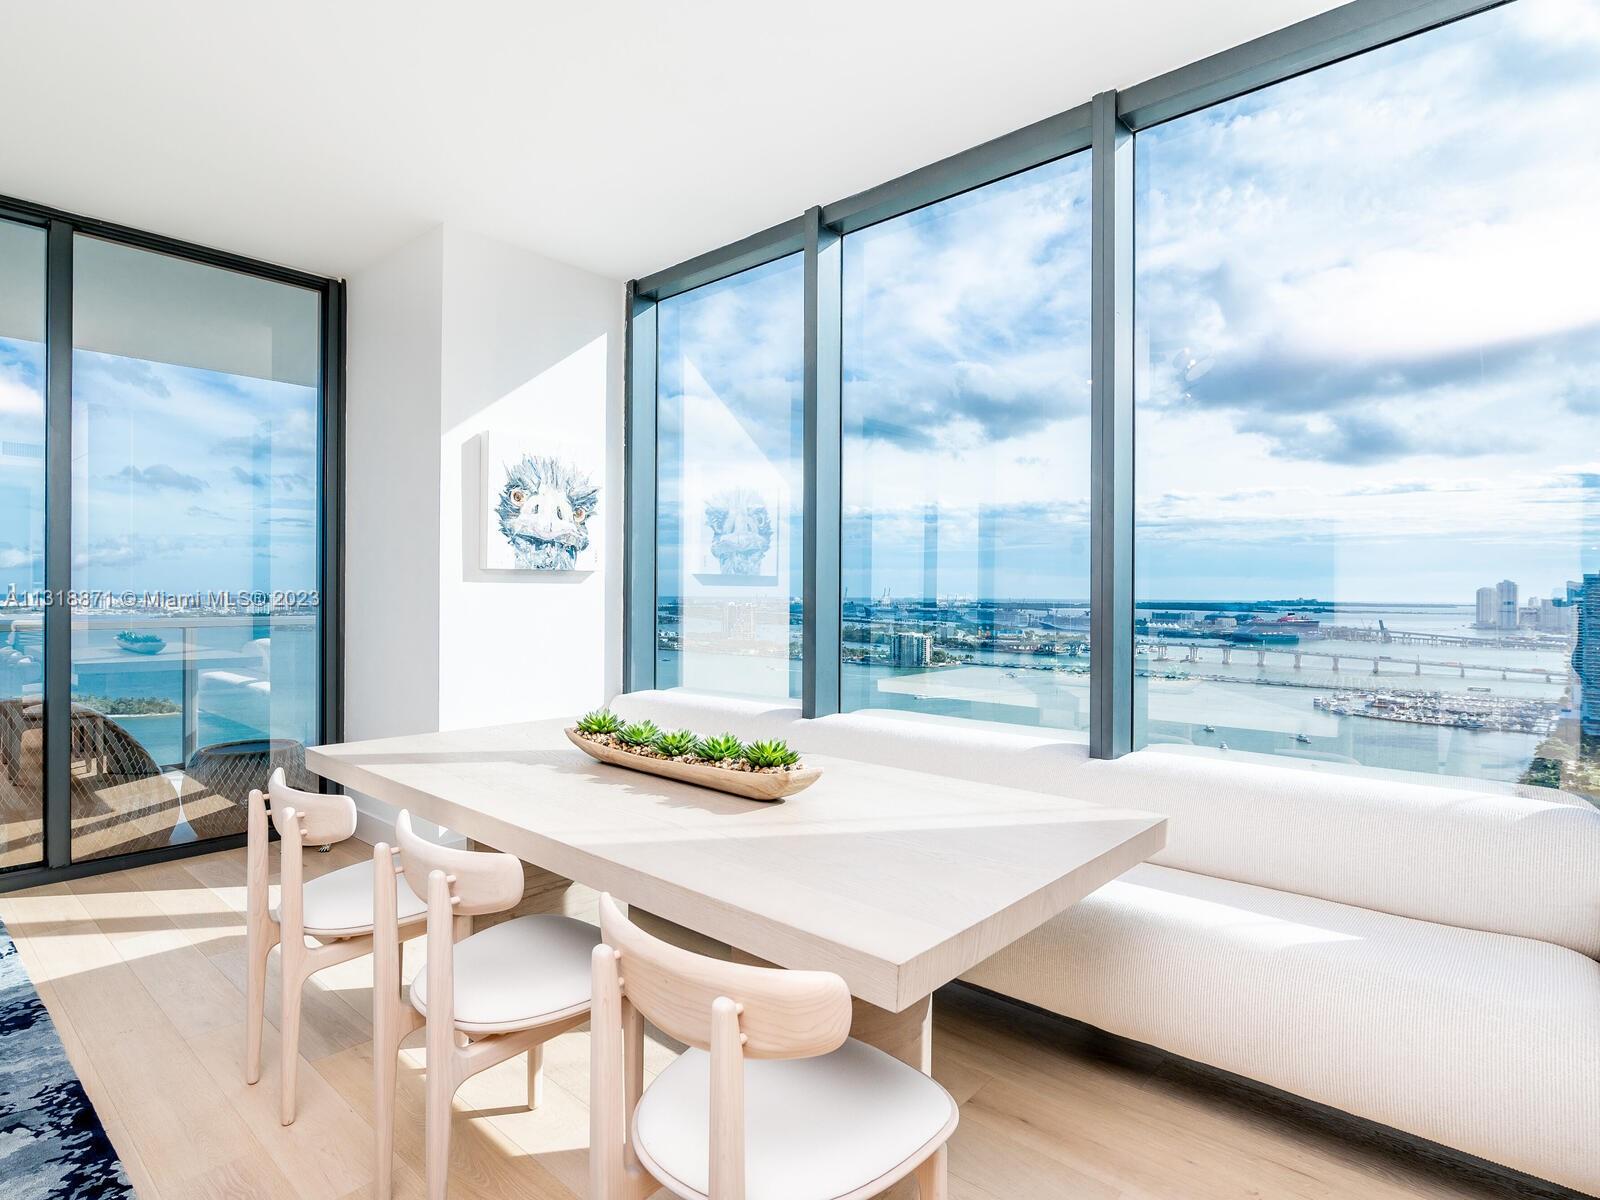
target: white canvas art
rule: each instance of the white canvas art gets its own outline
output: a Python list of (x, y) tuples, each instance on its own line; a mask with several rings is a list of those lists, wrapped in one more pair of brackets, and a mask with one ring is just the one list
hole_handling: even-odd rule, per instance
[(481, 565), (486, 569), (546, 571), (592, 571), (597, 561), (599, 487), (588, 464), (566, 446), (521, 435), (491, 431), (480, 435), (483, 508)]

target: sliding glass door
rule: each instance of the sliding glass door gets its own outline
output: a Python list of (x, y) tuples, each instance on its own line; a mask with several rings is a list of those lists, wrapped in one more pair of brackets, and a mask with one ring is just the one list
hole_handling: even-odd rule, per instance
[(45, 326), (46, 232), (41, 228), (0, 219), (0, 870), (42, 863), (44, 852), (44, 802), (42, 717), (44, 641), (42, 593), (45, 589)]
[(337, 582), (339, 284), (9, 201), (0, 201), (0, 891), (53, 877), (171, 856), (244, 833), (246, 797), (279, 767), (301, 788), (318, 786), (304, 767), (305, 748), (338, 737), (337, 611), (328, 584)]
[(319, 292), (79, 234), (74, 245), (73, 531), (73, 859), (80, 860), (244, 831), (244, 799), (278, 765), (304, 787), (303, 750), (318, 734)]

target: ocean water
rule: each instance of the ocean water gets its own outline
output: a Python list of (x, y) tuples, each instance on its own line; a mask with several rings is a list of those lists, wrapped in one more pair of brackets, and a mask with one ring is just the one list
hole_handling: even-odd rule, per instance
[[(114, 716), (115, 720), (141, 743), (161, 767), (178, 766), (184, 763), (184, 695), (187, 670), (197, 705), (197, 746), (273, 736), (315, 744), (318, 718), (317, 633), (314, 623), (302, 621), (198, 626), (191, 635), (188, 658), (184, 657), (182, 627), (149, 620), (138, 628), (167, 637), (170, 651), (150, 659), (116, 647), (117, 624), (111, 623), (74, 630), (73, 698), (154, 699), (167, 701), (180, 710), (170, 714)], [(270, 642), (270, 655), (264, 658), (257, 645), (262, 638)], [(263, 679), (271, 683), (269, 691), (248, 686)]]
[[(1261, 665), (1253, 648), (1236, 646), (1226, 666), (1216, 648), (1202, 648), (1200, 664), (1182, 663), (1188, 643), (1172, 642), (1165, 664), (1142, 653), (1135, 691), (1136, 727), (1141, 744), (1190, 744), (1437, 775), (1515, 782), (1525, 773), (1542, 738), (1536, 734), (1420, 725), (1322, 712), (1313, 700), (1340, 692), (1397, 689), (1463, 694), (1529, 698), (1559, 705), (1568, 689), (1570, 645), (1534, 650), (1494, 647), (1495, 634), (1471, 628), (1475, 613), (1470, 606), (1393, 605), (1346, 605), (1314, 615), (1324, 624), (1376, 631), (1380, 619), (1390, 631), (1466, 637), (1483, 645), (1411, 646), (1322, 638), (1303, 640), (1303, 650), (1341, 655), (1338, 674), (1327, 659), (1305, 658), (1297, 672), (1291, 653), (1271, 649)], [(1052, 658), (1015, 653), (977, 652), (973, 665), (901, 669), (875, 663), (842, 663), (843, 709), (886, 708), (1087, 732), (1089, 712), (1088, 657)], [(706, 690), (767, 697), (799, 696), (800, 663), (780, 657), (776, 638), (770, 656), (658, 653), (663, 678)], [(1545, 675), (1501, 677), (1500, 668), (1533, 668)]]

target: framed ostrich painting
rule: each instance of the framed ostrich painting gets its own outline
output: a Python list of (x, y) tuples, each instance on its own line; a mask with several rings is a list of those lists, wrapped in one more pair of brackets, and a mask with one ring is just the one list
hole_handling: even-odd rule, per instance
[(559, 444), (529, 445), (529, 440), (490, 432), (480, 435), (483, 502), (482, 568), (496, 570), (555, 571), (585, 571), (594, 569), (598, 557), (594, 538), (600, 527), (596, 515), (600, 492), (591, 472), (581, 458)]

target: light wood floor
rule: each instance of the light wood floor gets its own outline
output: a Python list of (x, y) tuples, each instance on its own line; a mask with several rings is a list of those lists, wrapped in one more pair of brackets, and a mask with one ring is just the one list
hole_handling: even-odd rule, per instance
[[(274, 1031), (268, 1028), (261, 1084), (242, 1083), (245, 873), (242, 850), (0, 896), (0, 910), (142, 1200), (252, 1200), (257, 1197), (341, 1200), (370, 1194), (370, 958), (319, 974), (307, 995), (299, 1121), (285, 1130), (277, 1123)], [(951, 1155), (952, 1196), (960, 1200), (1324, 1200), (1328, 1198), (1470, 1200), (1564, 1194), (1494, 1176), (1448, 1155), (1249, 1087), (1191, 1064), (957, 986), (939, 994), (935, 1011), (935, 1070), (963, 1108)], [(563, 1200), (584, 1195), (587, 1130), (587, 1034), (562, 1036), (546, 1050), (546, 1105), (528, 1112), (522, 1060), (513, 1060), (468, 1081), (456, 1100), (452, 1200)], [(421, 1197), (421, 1051), (406, 1051), (400, 1086), (396, 1196)], [(355, 862), (367, 849), (353, 840), (327, 854), (307, 854), (307, 876)], [(659, 1070), (673, 1051), (652, 1041), (649, 1068)]]

